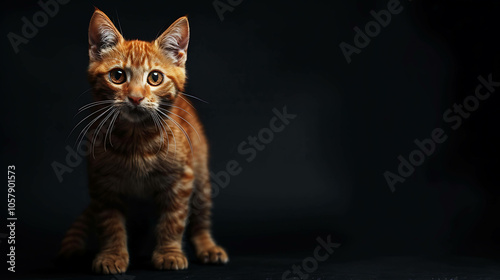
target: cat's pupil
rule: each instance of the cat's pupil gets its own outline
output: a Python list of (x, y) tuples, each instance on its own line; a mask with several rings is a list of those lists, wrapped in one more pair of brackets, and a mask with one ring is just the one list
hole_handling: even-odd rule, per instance
[(124, 73), (120, 70), (116, 70), (114, 73), (114, 79), (116, 80), (120, 80), (123, 74)]
[(153, 73), (152, 76), (153, 81), (156, 82), (158, 81), (159, 77), (158, 73)]

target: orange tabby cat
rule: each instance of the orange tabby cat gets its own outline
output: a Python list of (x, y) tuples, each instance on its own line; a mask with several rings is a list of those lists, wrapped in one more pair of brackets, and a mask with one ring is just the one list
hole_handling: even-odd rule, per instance
[(62, 241), (61, 256), (67, 257), (80, 253), (84, 250), (89, 224), (96, 224), (101, 249), (93, 261), (93, 270), (98, 273), (110, 274), (125, 273), (129, 264), (125, 218), (125, 198), (152, 196), (157, 203), (161, 213), (157, 226), (157, 243), (152, 256), (152, 262), (157, 269), (185, 269), (189, 266), (181, 244), (188, 217), (190, 238), (195, 248), (197, 257), (204, 263), (225, 263), (229, 260), (226, 252), (213, 241), (210, 231), (211, 191), (208, 164), (208, 149), (202, 126), (192, 106), (183, 96), (186, 74), (185, 66), (189, 39), (189, 25), (186, 17), (181, 17), (153, 42), (125, 40), (107, 16), (97, 8), (91, 19), (89, 30), (89, 52), (90, 60), (88, 75), (93, 91), (95, 114), (99, 115), (90, 128), (98, 132), (108, 121), (111, 128), (106, 132), (103, 145), (94, 145), (94, 151), (88, 158), (88, 174), (91, 203), (71, 227)]

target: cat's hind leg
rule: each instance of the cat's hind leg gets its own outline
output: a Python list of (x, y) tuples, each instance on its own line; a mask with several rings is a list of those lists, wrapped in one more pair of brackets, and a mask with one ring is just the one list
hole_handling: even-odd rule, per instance
[(212, 237), (210, 229), (211, 227), (211, 209), (212, 205), (211, 192), (211, 187), (208, 175), (195, 181), (195, 189), (191, 198), (191, 207), (189, 225), (189, 229), (190, 239), (195, 249), (197, 257), (202, 263), (206, 263), (223, 264), (229, 261), (228, 255), (224, 249), (216, 244)]
[(78, 217), (73, 223), (67, 231), (61, 243), (61, 247), (58, 253), (58, 257), (63, 259), (67, 259), (83, 255), (85, 253), (86, 245), (86, 241), (89, 232), (89, 228), (92, 223), (92, 218), (91, 209), (89, 205)]

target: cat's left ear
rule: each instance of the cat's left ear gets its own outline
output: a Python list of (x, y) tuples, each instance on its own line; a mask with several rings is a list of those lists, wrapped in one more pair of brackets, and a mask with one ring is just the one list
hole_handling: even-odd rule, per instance
[(172, 59), (174, 63), (178, 66), (184, 67), (187, 59), (187, 52), (189, 41), (190, 33), (188, 20), (186, 16), (184, 16), (175, 21), (167, 30), (156, 39), (155, 43), (163, 50), (166, 55)]

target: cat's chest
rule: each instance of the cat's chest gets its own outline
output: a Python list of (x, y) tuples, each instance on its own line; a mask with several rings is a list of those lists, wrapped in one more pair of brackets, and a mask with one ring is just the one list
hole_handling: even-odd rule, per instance
[(131, 153), (127, 154), (115, 153), (111, 153), (98, 159), (92, 160), (91, 167), (91, 171), (101, 180), (105, 180), (113, 191), (120, 193), (132, 195), (144, 195), (151, 194), (163, 188), (169, 188), (175, 183), (178, 176), (182, 169), (182, 165), (174, 159), (165, 156), (160, 154), (145, 155), (141, 153)]
[(151, 173), (147, 176), (141, 177), (129, 174), (124, 174), (120, 177), (115, 177), (115, 183), (111, 186), (116, 192), (130, 196), (143, 197), (147, 197), (153, 195), (159, 191), (163, 189), (171, 188), (175, 182), (173, 176), (163, 173)]
[(106, 162), (111, 162), (114, 167), (114, 171), (122, 174), (134, 177), (142, 177), (151, 175), (153, 173), (164, 171), (170, 167), (175, 165), (174, 161), (157, 154), (134, 153), (117, 153), (111, 154), (103, 160)]

